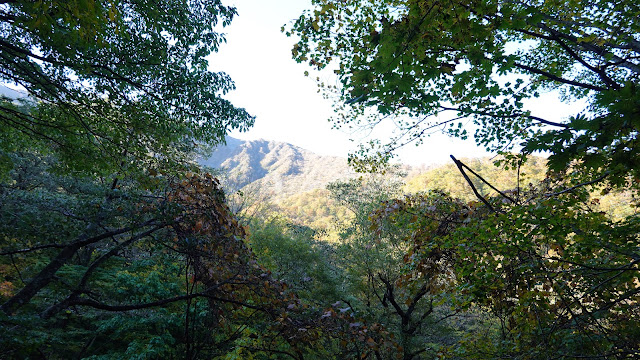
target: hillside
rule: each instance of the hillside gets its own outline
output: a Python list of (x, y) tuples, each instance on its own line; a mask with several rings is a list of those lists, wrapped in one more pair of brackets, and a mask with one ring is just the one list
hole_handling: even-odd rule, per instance
[(228, 192), (239, 190), (257, 192), (273, 201), (279, 201), (294, 195), (324, 188), (328, 182), (353, 176), (345, 158), (318, 155), (309, 151), (287, 143), (263, 140), (246, 141), (233, 138), (227, 138), (227, 144), (216, 148), (209, 157), (200, 161), (202, 165), (223, 171), (222, 179)]
[[(201, 159), (200, 164), (221, 172), (220, 177), (228, 197), (229, 204), (236, 215), (250, 208), (250, 214), (271, 213), (267, 209), (286, 215), (294, 223), (305, 224), (315, 228), (330, 228), (336, 219), (347, 217), (347, 211), (330, 198), (326, 187), (329, 183), (357, 176), (368, 176), (361, 174), (357, 175), (348, 167), (346, 158), (319, 155), (288, 143), (263, 140), (246, 141), (227, 137), (227, 145), (216, 147), (206, 159)], [(405, 185), (403, 191), (407, 193), (425, 192), (431, 190), (442, 190), (467, 201), (476, 200), (475, 195), (453, 163), (430, 168), (412, 168), (406, 165), (399, 168), (405, 175), (403, 179)], [(517, 186), (518, 171), (496, 168), (490, 158), (461, 159), (484, 178), (501, 190), (511, 190)], [(618, 218), (634, 212), (625, 202), (619, 202), (620, 196), (628, 198), (630, 194), (613, 193), (606, 195), (597, 194), (600, 208)], [(536, 183), (543, 178), (546, 170), (546, 162), (544, 158), (533, 157), (522, 167), (520, 175), (521, 186), (526, 187), (530, 183)], [(496, 194), (477, 178), (472, 176), (472, 180), (480, 193), (486, 196), (492, 196)]]
[[(335, 219), (346, 216), (345, 210), (329, 198), (329, 193), (326, 189), (326, 184), (356, 176), (348, 166), (345, 158), (318, 155), (312, 152), (287, 143), (263, 140), (246, 141), (228, 137), (226, 145), (217, 147), (210, 156), (200, 161), (202, 165), (221, 171), (221, 178), (228, 194), (231, 207), (237, 213), (244, 209), (257, 206), (263, 208), (267, 206), (285, 215), (295, 222), (309, 225), (315, 228), (328, 228)], [(399, 170), (404, 173), (405, 192), (410, 193), (439, 189), (451, 193), (468, 201), (476, 199), (470, 188), (453, 163), (431, 168), (412, 168), (404, 165)], [(505, 190), (513, 189), (516, 185), (517, 172), (513, 170), (508, 171), (494, 166), (492, 159), (462, 159), (466, 163), (486, 179), (499, 188)], [(521, 181), (523, 186), (530, 182), (536, 182), (544, 177), (545, 161), (541, 158), (532, 158), (521, 170)], [(474, 182), (480, 193), (491, 196), (493, 191), (473, 176)], [(238, 196), (240, 190), (242, 195)]]

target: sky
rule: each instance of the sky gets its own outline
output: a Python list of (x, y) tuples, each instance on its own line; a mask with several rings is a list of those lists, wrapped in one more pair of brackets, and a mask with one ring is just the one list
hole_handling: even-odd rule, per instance
[[(332, 129), (328, 119), (333, 113), (331, 102), (322, 98), (314, 79), (304, 76), (304, 72), (311, 70), (307, 65), (296, 63), (291, 57), (291, 49), (296, 39), (288, 38), (280, 30), (283, 25), (291, 23), (306, 9), (311, 8), (310, 0), (234, 0), (225, 3), (237, 6), (238, 14), (229, 27), (223, 29), (228, 43), (221, 45), (219, 52), (210, 56), (210, 70), (227, 72), (236, 83), (236, 90), (224, 96), (237, 106), (246, 108), (256, 119), (254, 127), (246, 133), (233, 132), (231, 136), (246, 140), (264, 139), (287, 142), (318, 154), (346, 157), (349, 152), (356, 149), (358, 142), (369, 140), (362, 134), (350, 134), (344, 131)], [(460, 157), (488, 156), (471, 141), (461, 141), (440, 135), (427, 138), (422, 146), (409, 145), (400, 152), (399, 160), (410, 165), (444, 163), (450, 161), (449, 154)], [(386, 129), (378, 134), (384, 137)], [(320, 76), (327, 76), (326, 80), (331, 81), (328, 74)]]
[[(283, 25), (291, 23), (306, 9), (311, 8), (310, 0), (232, 0), (225, 3), (236, 6), (239, 14), (230, 25), (222, 30), (226, 35), (227, 43), (221, 46), (218, 52), (210, 56), (210, 70), (223, 71), (229, 74), (236, 84), (236, 90), (224, 96), (237, 106), (245, 108), (256, 117), (255, 125), (250, 131), (243, 133), (233, 132), (231, 136), (246, 140), (264, 139), (287, 142), (318, 154), (346, 157), (348, 153), (356, 148), (358, 143), (369, 139), (360, 134), (350, 134), (343, 131), (332, 129), (328, 120), (332, 113), (331, 102), (322, 98), (318, 92), (315, 80), (304, 76), (305, 70), (311, 70), (307, 65), (296, 63), (291, 57), (291, 49), (296, 39), (288, 38), (280, 30)], [(464, 141), (451, 138), (443, 134), (436, 134), (426, 138), (422, 146), (410, 145), (399, 151), (399, 161), (415, 166), (423, 164), (428, 165), (450, 162), (449, 154), (459, 158), (492, 156), (476, 146), (473, 140)], [(560, 119), (564, 113), (572, 112), (571, 106), (556, 101), (557, 96), (549, 95), (529, 104), (534, 114), (550, 119)], [(379, 130), (377, 135), (383, 136), (392, 129)], [(331, 81), (330, 75), (322, 75), (324, 80)]]

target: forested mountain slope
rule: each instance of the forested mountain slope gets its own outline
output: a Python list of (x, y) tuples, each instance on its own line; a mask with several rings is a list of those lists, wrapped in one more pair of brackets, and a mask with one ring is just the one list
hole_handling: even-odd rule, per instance
[[(265, 140), (246, 141), (229, 137), (226, 144), (216, 147), (209, 156), (200, 160), (200, 164), (222, 173), (221, 177), (226, 184), (228, 193), (239, 190), (252, 192), (277, 203), (290, 202), (293, 196), (299, 206), (306, 193), (312, 193), (314, 198), (318, 196), (318, 190), (324, 190), (328, 183), (359, 176), (350, 169), (345, 158), (319, 155), (307, 150), (288, 143)], [(472, 190), (455, 165), (451, 163), (438, 166), (419, 168), (403, 165), (397, 169), (406, 184), (405, 191), (411, 193), (433, 190), (442, 190), (469, 199), (474, 197)], [(462, 161), (490, 183), (502, 190), (509, 191), (519, 186), (526, 186), (531, 182), (536, 182), (542, 179), (546, 170), (545, 159), (540, 157), (533, 157), (519, 169), (506, 170), (494, 165), (494, 159), (484, 158), (462, 159)], [(477, 177), (470, 175), (474, 184), (483, 195), (491, 193), (490, 187)]]
[[(336, 202), (332, 200), (326, 186), (331, 183), (361, 176), (350, 169), (345, 158), (318, 155), (308, 150), (287, 143), (265, 140), (246, 141), (229, 137), (224, 145), (216, 147), (208, 157), (200, 160), (200, 164), (221, 172), (221, 178), (232, 203), (237, 202), (236, 210), (245, 209), (258, 203), (262, 206), (268, 204), (287, 216), (292, 222), (325, 229), (339, 217), (343, 217), (347, 214)], [(439, 166), (418, 168), (404, 165), (398, 167), (396, 176), (405, 184), (403, 191), (407, 193), (427, 192), (433, 190), (441, 190), (468, 201), (477, 200), (470, 187), (455, 165), (452, 163)], [(521, 187), (525, 187), (531, 182), (536, 183), (542, 179), (546, 170), (545, 159), (533, 156), (519, 171), (515, 169), (507, 170), (494, 166), (494, 159), (484, 158), (461, 160), (490, 183), (501, 190), (507, 191), (515, 189), (519, 182)], [(490, 188), (477, 177), (470, 174), (470, 178), (481, 194), (488, 196), (495, 195)], [(237, 191), (241, 191), (241, 199), (236, 199)]]
[(328, 182), (353, 176), (348, 166), (345, 158), (318, 155), (306, 150), (288, 143), (264, 140), (245, 141), (229, 137), (226, 145), (217, 147), (209, 157), (200, 161), (202, 165), (223, 171), (223, 178), (228, 191), (247, 190), (247, 186), (251, 185), (252, 191), (257, 191), (273, 200), (281, 200), (293, 195), (325, 187)]

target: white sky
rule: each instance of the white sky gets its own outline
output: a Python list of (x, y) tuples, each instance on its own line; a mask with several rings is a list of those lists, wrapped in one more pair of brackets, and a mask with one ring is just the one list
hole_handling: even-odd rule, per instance
[[(232, 133), (232, 136), (247, 140), (262, 139), (288, 142), (319, 154), (345, 157), (363, 139), (355, 137), (355, 142), (348, 141), (353, 136), (338, 130), (332, 130), (328, 119), (332, 114), (331, 104), (319, 94), (314, 80), (304, 76), (304, 70), (312, 70), (304, 64), (298, 64), (291, 59), (291, 48), (295, 39), (287, 38), (280, 30), (281, 26), (289, 23), (299, 16), (303, 10), (310, 7), (310, 0), (232, 0), (225, 3), (237, 7), (239, 14), (224, 31), (227, 35), (227, 44), (222, 45), (219, 52), (210, 57), (210, 68), (215, 71), (223, 71), (229, 74), (236, 84), (237, 89), (225, 97), (237, 106), (245, 108), (256, 117), (255, 126), (247, 133)], [(459, 158), (489, 155), (477, 147), (472, 140), (463, 141), (438, 134), (425, 139), (424, 144), (418, 147), (411, 145), (399, 152), (401, 162), (413, 165), (440, 163), (448, 162), (450, 153)], [(536, 114), (551, 119), (558, 119), (558, 105), (534, 106), (543, 111)]]

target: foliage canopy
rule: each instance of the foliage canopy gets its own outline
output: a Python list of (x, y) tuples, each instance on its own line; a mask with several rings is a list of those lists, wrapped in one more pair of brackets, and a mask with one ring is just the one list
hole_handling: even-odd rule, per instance
[[(495, 0), (442, 2), (429, 0), (379, 1), (349, 1), (315, 0), (315, 9), (303, 14), (287, 31), (301, 38), (292, 50), (294, 58), (321, 69), (336, 61), (339, 81), (335, 126), (351, 125), (374, 126), (387, 118), (394, 118), (400, 132), (385, 145), (373, 140), (371, 149), (363, 148), (351, 162), (366, 167), (368, 159), (387, 159), (396, 148), (443, 128), (452, 135), (466, 137), (469, 130), (462, 125), (470, 118), (476, 124), (475, 137), (478, 143), (493, 151), (506, 152), (521, 146), (524, 153), (549, 152), (551, 168), (563, 169), (569, 164), (579, 162), (583, 180), (608, 176), (613, 183), (621, 184), (629, 172), (637, 177), (638, 162), (637, 143), (640, 108), (638, 81), (640, 77), (640, 27), (637, 20), (640, 8), (635, 1), (509, 1)], [(566, 119), (545, 119), (526, 109), (524, 102), (556, 88), (570, 101), (582, 100), (588, 105)]]
[(3, 99), (0, 108), (0, 120), (3, 125), (1, 150), (19, 149), (28, 140), (38, 140), (41, 151), (54, 149), (67, 166), (84, 170), (109, 172), (133, 162), (159, 163), (178, 159), (197, 142), (221, 143), (228, 129), (245, 129), (253, 123), (253, 118), (242, 109), (236, 108), (221, 96), (235, 87), (227, 74), (208, 71), (206, 57), (225, 40), (215, 27), (229, 24), (236, 12), (235, 8), (225, 6), (218, 0), (167, 1), (163, 2), (90, 0), (66, 1), (49, 0), (45, 1), (5, 1), (0, 9), (0, 80), (24, 88), (27, 97), (20, 100)]
[[(441, 290), (453, 293), (456, 308), (469, 310), (478, 309), (495, 317), (493, 332), (474, 334), (446, 352), (445, 356), (469, 358), (635, 358), (640, 353), (638, 335), (639, 283), (637, 210), (615, 219), (600, 211), (591, 185), (604, 184), (637, 193), (639, 176), (638, 131), (640, 124), (640, 46), (639, 5), (632, 1), (512, 1), (492, 0), (443, 2), (428, 0), (349, 1), (315, 0), (314, 9), (304, 13), (285, 31), (300, 38), (292, 51), (295, 59), (320, 69), (333, 66), (340, 82), (337, 87), (319, 85), (330, 95), (337, 92), (335, 126), (374, 127), (391, 120), (400, 130), (386, 144), (375, 140), (349, 159), (360, 170), (375, 170), (381, 161), (388, 161), (395, 149), (442, 129), (454, 136), (467, 137), (473, 130), (477, 144), (504, 155), (518, 170), (529, 153), (548, 152), (550, 173), (539, 184), (500, 190), (483, 180), (467, 164), (452, 159), (480, 201), (462, 202), (437, 192), (407, 196), (383, 202), (368, 217), (377, 244), (388, 241), (407, 246), (403, 260), (408, 279), (419, 279), (426, 271), (448, 263), (450, 283)], [(529, 101), (550, 90), (576, 105), (584, 103), (567, 119), (546, 119), (526, 107)], [(470, 173), (496, 192), (495, 196), (480, 195)], [(475, 123), (471, 129), (464, 125), (470, 120)], [(398, 279), (390, 285), (402, 287)]]
[[(380, 326), (373, 332), (356, 320), (353, 313), (318, 307), (297, 295), (296, 290), (258, 263), (248, 243), (246, 232), (230, 211), (218, 181), (189, 162), (198, 143), (220, 144), (229, 130), (251, 127), (254, 118), (221, 97), (234, 87), (228, 75), (209, 71), (206, 58), (224, 39), (215, 26), (227, 26), (237, 11), (218, 0), (158, 1), (131, 0), (15, 1), (0, 3), (0, 81), (21, 87), (27, 94), (23, 99), (0, 98), (0, 165), (0, 347), (7, 358), (271, 358), (278, 355), (298, 359), (310, 355), (322, 358), (329, 354), (365, 358), (394, 345)], [(318, 262), (309, 274), (330, 277), (321, 258), (291, 241), (290, 246)], [(312, 288), (312, 294), (333, 294), (330, 285), (323, 292)], [(270, 233), (265, 230), (262, 241), (268, 244)], [(287, 242), (287, 238), (275, 235), (276, 241)]]

